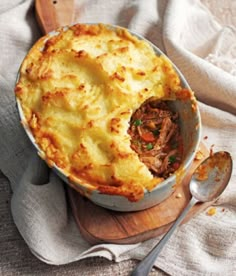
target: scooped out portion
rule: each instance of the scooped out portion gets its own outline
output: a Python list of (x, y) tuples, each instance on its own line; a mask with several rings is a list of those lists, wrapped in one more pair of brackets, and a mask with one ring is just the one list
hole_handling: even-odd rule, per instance
[(131, 147), (138, 154), (140, 159), (156, 177), (162, 177), (165, 179), (177, 170), (181, 163), (183, 152), (183, 142), (180, 134), (180, 130), (178, 122), (178, 113), (171, 110), (168, 105), (168, 101), (161, 101), (154, 98), (150, 98), (142, 104), (140, 108), (133, 114), (128, 132), (131, 137)]

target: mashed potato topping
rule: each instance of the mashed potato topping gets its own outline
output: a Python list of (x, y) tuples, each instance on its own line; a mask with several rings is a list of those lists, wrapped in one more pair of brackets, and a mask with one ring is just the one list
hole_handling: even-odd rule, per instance
[(144, 101), (151, 97), (164, 98), (174, 98), (178, 95), (184, 95), (189, 92), (181, 88), (179, 78), (168, 60), (162, 56), (157, 56), (151, 46), (146, 42), (137, 38), (124, 29), (120, 28), (114, 29), (104, 25), (90, 25), (78, 24), (66, 29), (61, 29), (54, 35), (48, 35), (40, 39), (29, 52), (21, 67), (19, 79), (15, 89), (16, 95), (20, 102), (28, 125), (47, 162), (51, 166), (55, 165), (61, 169), (71, 182), (89, 186), (103, 193), (126, 196), (130, 201), (136, 201), (142, 198), (145, 189), (152, 190), (163, 178), (154, 177), (145, 164), (141, 162), (137, 154), (131, 147), (131, 138), (128, 132), (131, 117)]

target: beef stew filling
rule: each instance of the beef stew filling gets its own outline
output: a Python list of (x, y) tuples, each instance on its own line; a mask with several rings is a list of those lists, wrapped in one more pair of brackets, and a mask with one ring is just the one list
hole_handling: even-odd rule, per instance
[(154, 176), (166, 178), (168, 177), (178, 169), (181, 163), (183, 152), (183, 145), (178, 122), (178, 113), (172, 111), (166, 101), (161, 101), (151, 98), (144, 102), (141, 106), (132, 116), (128, 132), (131, 137), (131, 147), (138, 155), (141, 161), (147, 166)]

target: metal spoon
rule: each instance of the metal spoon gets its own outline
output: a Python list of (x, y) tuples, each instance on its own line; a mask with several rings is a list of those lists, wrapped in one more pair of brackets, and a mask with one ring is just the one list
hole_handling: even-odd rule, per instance
[(196, 203), (201, 202), (208, 202), (216, 200), (220, 196), (227, 186), (231, 176), (232, 170), (232, 158), (228, 152), (220, 151), (210, 156), (206, 159), (198, 166), (193, 175), (191, 179), (190, 186), (190, 190), (192, 197), (190, 201), (181, 214), (169, 230), (165, 235), (146, 257), (139, 263), (135, 269), (131, 274), (131, 276), (147, 276), (149, 273), (157, 257), (177, 227), (183, 220), (188, 212)]

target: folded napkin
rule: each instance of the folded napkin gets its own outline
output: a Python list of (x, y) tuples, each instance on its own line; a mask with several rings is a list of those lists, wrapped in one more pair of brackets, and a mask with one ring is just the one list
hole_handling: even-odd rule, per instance
[[(212, 146), (214, 151), (221, 150), (229, 151), (235, 160), (236, 147), (236, 6), (234, 1), (201, 0), (150, 0), (146, 1), (131, 0), (110, 1), (94, 0), (76, 0), (75, 22), (100, 22), (121, 25), (139, 33), (154, 43), (171, 58), (185, 76), (198, 97), (203, 126), (203, 139), (208, 148)], [(36, 153), (21, 127), (15, 105), (14, 86), (18, 69), (28, 50), (41, 35), (34, 14), (33, 1), (28, 0), (0, 1), (0, 42), (1, 48), (0, 83), (0, 169), (9, 178), (13, 192), (12, 203), (12, 214), (16, 225), (33, 254), (46, 263), (59, 265), (94, 256), (101, 256), (117, 262), (131, 258), (142, 259), (156, 243), (160, 237), (139, 244), (127, 245), (102, 244), (92, 247), (82, 238), (73, 218), (68, 210), (62, 181), (51, 172), (48, 184), (40, 186), (34, 184), (31, 168), (36, 157)], [(217, 204), (215, 216), (208, 216), (205, 211), (178, 229), (156, 261), (156, 266), (172, 275), (236, 275), (236, 173), (234, 168), (230, 184)]]

